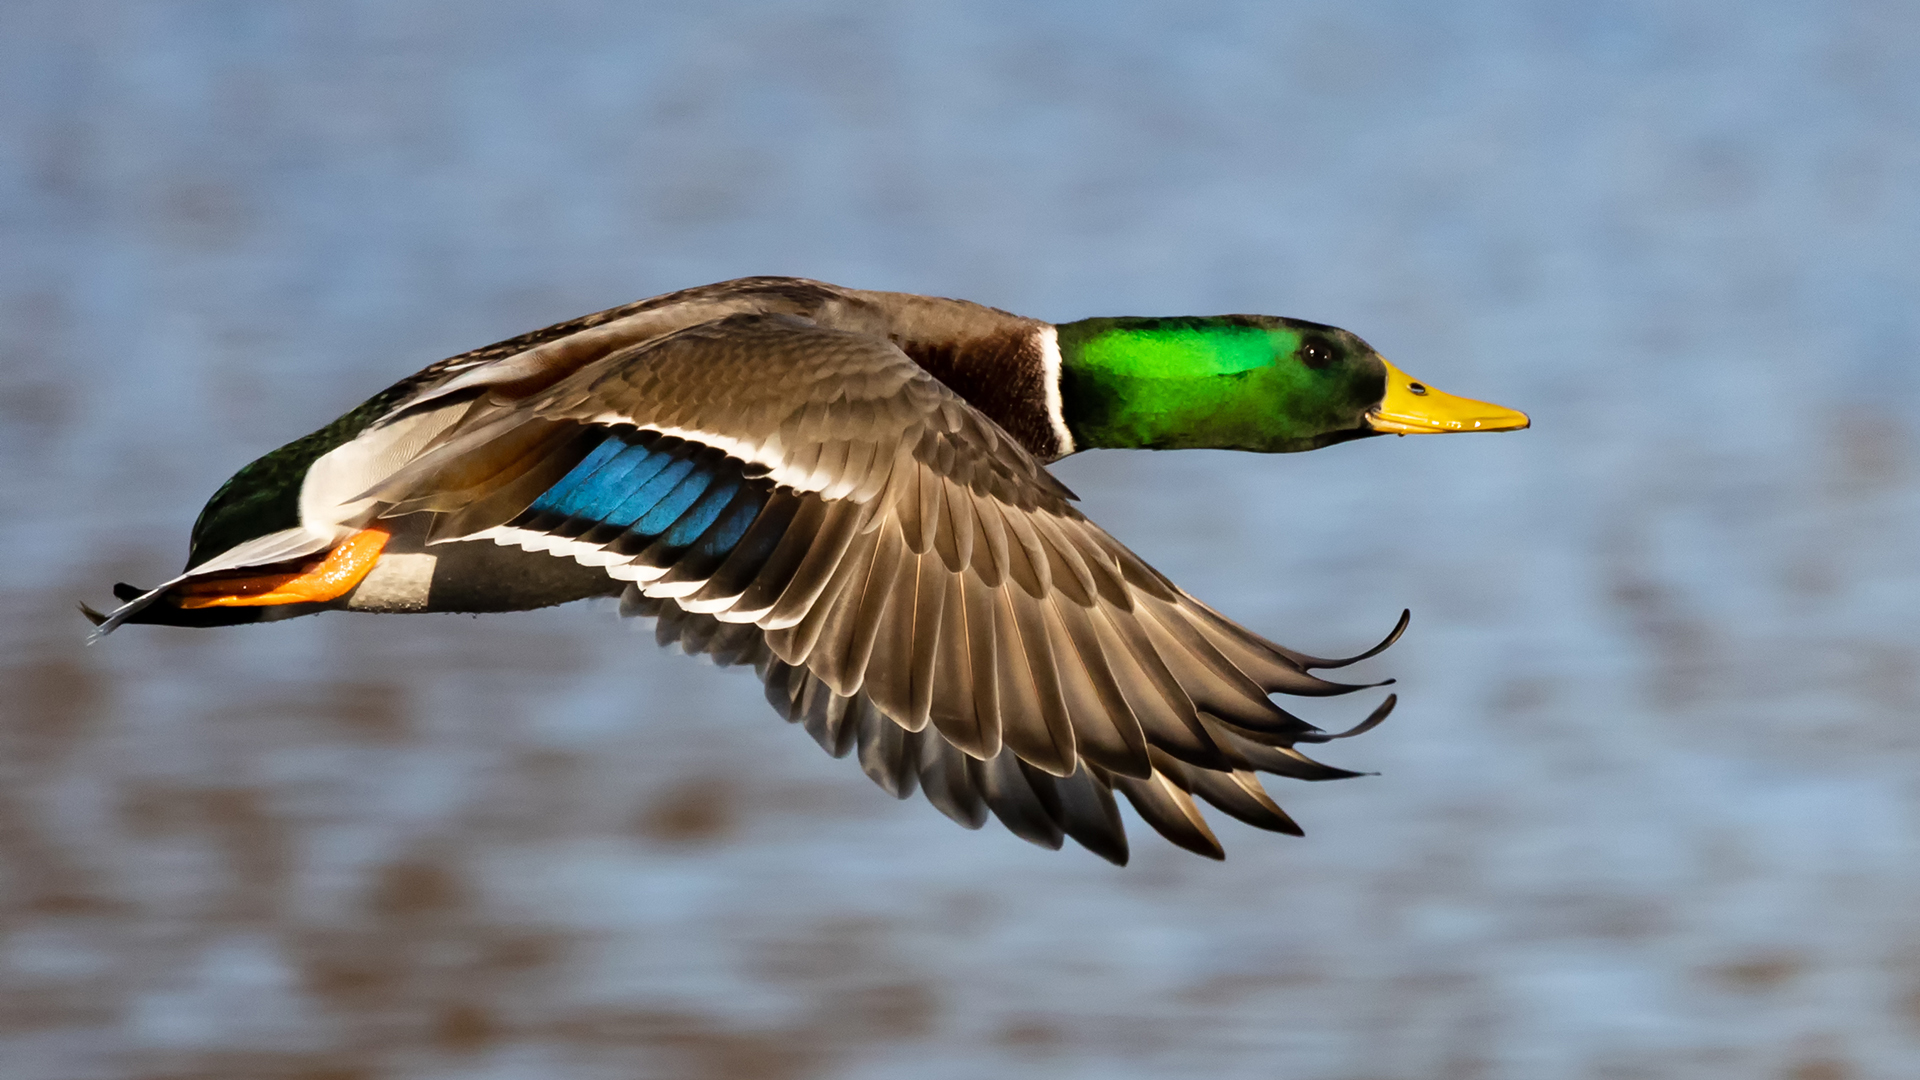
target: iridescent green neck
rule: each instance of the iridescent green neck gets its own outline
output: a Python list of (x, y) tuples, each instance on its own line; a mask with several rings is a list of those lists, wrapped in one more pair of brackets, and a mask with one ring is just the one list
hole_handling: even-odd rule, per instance
[[(1384, 369), (1363, 342), (1335, 328), (1275, 317), (1238, 315), (1201, 318), (1095, 318), (1058, 326), (1062, 362), (1061, 391), (1064, 417), (1078, 448), (1209, 448), (1275, 452), (1303, 451), (1366, 434), (1361, 416), (1384, 393)], [(1307, 341), (1330, 346), (1337, 362), (1322, 362), (1314, 348), (1301, 351)]]

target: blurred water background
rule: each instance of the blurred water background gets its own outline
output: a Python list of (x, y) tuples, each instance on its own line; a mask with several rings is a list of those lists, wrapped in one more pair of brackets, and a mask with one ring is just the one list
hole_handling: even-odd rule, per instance
[[(20, 2), (0, 5), (0, 1070), (22, 1080), (1167, 1077), (1423, 1080), (1685, 1077), (1850, 1080), (1920, 1076), (1920, 474), (1914, 457), (1920, 373), (1920, 7), (1907, 3), (850, 3)], [(1366, 671), (1400, 678), (1403, 706), (1389, 724), (1324, 756), (1381, 777), (1273, 789), (1310, 832), (1300, 841), (1219, 822), (1230, 861), (1216, 866), (1136, 832), (1131, 868), (954, 827), (921, 801), (896, 804), (770, 713), (751, 678), (660, 653), (605, 602), (502, 617), (329, 615), (223, 632), (131, 628), (90, 649), (74, 602), (174, 573), (198, 506), (234, 468), (436, 358), (635, 297), (756, 272), (965, 297), (1042, 317), (1261, 311), (1350, 326), (1419, 378), (1533, 413), (1524, 436), (1368, 441), (1301, 456), (1090, 453), (1057, 467), (1094, 517), (1204, 599), (1293, 647), (1361, 648), (1411, 605), (1413, 631)], [(1372, 704), (1343, 698), (1306, 711), (1336, 725)]]

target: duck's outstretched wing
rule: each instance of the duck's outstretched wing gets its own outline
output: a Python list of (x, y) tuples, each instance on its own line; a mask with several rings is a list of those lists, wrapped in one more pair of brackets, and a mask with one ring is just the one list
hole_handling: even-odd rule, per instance
[(863, 764), (897, 794), (918, 783), (951, 817), (974, 824), (985, 806), (1030, 840), (1057, 845), (1064, 832), (1111, 859), (1126, 854), (1109, 791), (1118, 788), (1154, 827), (1180, 845), (1217, 857), (1220, 848), (1192, 803), (1192, 793), (1263, 828), (1298, 831), (1251, 779), (1253, 770), (1315, 778), (1349, 774), (1307, 761), (1290, 747), (1331, 737), (1273, 704), (1269, 693), (1323, 696), (1359, 688), (1315, 678), (1306, 668), (1327, 663), (1286, 651), (1199, 604), (1078, 512), (1068, 491), (1005, 433), (882, 338), (826, 328), (788, 315), (724, 317), (601, 359), (529, 399), (481, 409), (371, 493), (391, 515), (430, 512), (437, 539), (483, 539), (573, 558), (634, 584), (635, 604), (654, 599), (755, 644), (774, 704), (833, 747), (861, 745)]
[[(663, 647), (679, 646), (688, 655), (709, 657), (720, 666), (751, 666), (764, 682), (770, 703), (785, 719), (804, 728), (832, 757), (854, 754), (866, 775), (895, 798), (909, 799), (917, 789), (940, 811), (970, 830), (983, 826), (990, 812), (1021, 838), (1056, 851), (1068, 837), (1119, 866), (1128, 862), (1129, 846), (1113, 794), (1117, 788), (1150, 825), (1177, 845), (1214, 858), (1224, 853), (1193, 799), (1194, 795), (1241, 821), (1271, 831), (1300, 835), (1300, 827), (1267, 795), (1256, 774), (1262, 772), (1308, 780), (1338, 779), (1364, 775), (1318, 762), (1290, 747), (1259, 744), (1216, 729), (1223, 768), (1208, 768), (1180, 761), (1150, 746), (1153, 774), (1145, 779), (1121, 776), (1082, 760), (1074, 774), (1064, 778), (1045, 773), (1006, 750), (986, 761), (967, 755), (931, 727), (909, 732), (876, 708), (866, 694), (838, 695), (806, 669), (784, 663), (767, 647), (764, 632), (752, 624), (724, 624), (713, 616), (687, 612), (671, 600), (646, 596), (631, 585), (622, 601), (622, 615), (656, 618), (656, 638)], [(1358, 728), (1335, 737), (1359, 733), (1385, 719), (1397, 699), (1390, 695)]]

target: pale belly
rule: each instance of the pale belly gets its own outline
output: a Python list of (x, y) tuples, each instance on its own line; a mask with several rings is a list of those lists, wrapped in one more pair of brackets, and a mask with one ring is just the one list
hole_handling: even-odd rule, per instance
[(501, 546), (489, 540), (424, 545), (425, 514), (396, 520), (396, 530), (375, 566), (352, 592), (329, 606), (338, 609), (383, 613), (436, 612), (481, 612), (527, 610), (599, 595), (619, 596), (625, 585), (598, 568), (583, 567), (572, 559)]

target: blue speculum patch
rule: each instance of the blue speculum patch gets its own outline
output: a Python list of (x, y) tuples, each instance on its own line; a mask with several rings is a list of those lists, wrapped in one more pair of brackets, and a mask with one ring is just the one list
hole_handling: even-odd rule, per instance
[(591, 528), (620, 530), (646, 540), (661, 536), (669, 548), (687, 548), (698, 542), (704, 554), (721, 555), (738, 543), (766, 502), (766, 493), (746, 483), (742, 464), (695, 443), (655, 437), (652, 433), (625, 431), (610, 434), (520, 515), (515, 522), (576, 536)]

